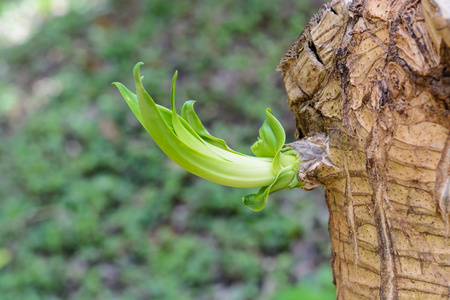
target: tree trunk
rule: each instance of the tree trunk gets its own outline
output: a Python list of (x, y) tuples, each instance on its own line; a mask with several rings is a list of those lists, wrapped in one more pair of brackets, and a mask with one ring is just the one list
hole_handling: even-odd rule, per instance
[(310, 22), (279, 65), (287, 92), (289, 106), (296, 117), (298, 141), (292, 145), (305, 154), (299, 178), (307, 182), (307, 188), (323, 185), (326, 192), (326, 201), (330, 212), (329, 229), (332, 246), (331, 261), (338, 299), (450, 299), (450, 256), (449, 143), (450, 119), (449, 115), (450, 87), (450, 2), (446, 0), (365, 0), (335, 0), (320, 11)]

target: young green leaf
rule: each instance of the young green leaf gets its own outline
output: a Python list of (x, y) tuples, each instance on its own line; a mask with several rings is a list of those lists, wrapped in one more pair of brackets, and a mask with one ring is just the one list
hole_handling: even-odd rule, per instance
[(185, 119), (198, 135), (206, 141), (213, 145), (236, 154), (243, 155), (236, 151), (235, 151), (228, 147), (228, 146), (224, 140), (213, 136), (209, 133), (203, 125), (201, 121), (198, 117), (194, 109), (195, 100), (190, 100), (185, 102), (182, 108), (182, 113), (181, 115), (183, 119)]
[(283, 127), (275, 117), (270, 109), (266, 109), (266, 119), (263, 124), (259, 131), (259, 136), (258, 141), (253, 144), (251, 148), (254, 154), (260, 157), (274, 157), (282, 147), (285, 142), (285, 133)]

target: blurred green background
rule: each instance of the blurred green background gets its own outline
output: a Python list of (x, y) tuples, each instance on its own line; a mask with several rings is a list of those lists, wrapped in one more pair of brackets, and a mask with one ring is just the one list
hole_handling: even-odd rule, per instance
[(0, 8), (0, 300), (67, 299), (268, 299), (335, 299), (329, 264), (330, 249), (327, 229), (328, 215), (321, 191), (281, 191), (271, 196), (265, 210), (255, 213), (242, 204), (241, 196), (255, 191), (222, 187), (189, 174), (167, 159), (140, 125), (112, 83), (117, 80), (132, 88), (132, 68), (138, 60), (145, 63), (141, 70), (147, 90), (161, 104), (168, 106), (170, 83), (174, 71), (179, 70), (177, 97), (179, 105), (189, 99), (196, 99), (198, 115), (214, 135), (224, 138), (236, 150), (249, 154), (265, 116), (265, 107), (271, 107), (286, 129), (289, 143), (294, 138), (294, 119), (287, 106), (285, 92), (279, 74), (274, 69), (321, 3), (313, 0), (240, 1), (234, 0), (211, 1), (203, 0), (170, 1), (166, 0), (1, 0)]

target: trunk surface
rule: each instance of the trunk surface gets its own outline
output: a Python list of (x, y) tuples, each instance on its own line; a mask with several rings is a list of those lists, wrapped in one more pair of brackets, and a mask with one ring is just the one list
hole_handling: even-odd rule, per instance
[(330, 212), (329, 229), (332, 246), (331, 264), (337, 289), (337, 299), (450, 299), (450, 202), (449, 198), (450, 130), (449, 104), (450, 100), (450, 10), (448, 1), (391, 1), (341, 1), (337, 0), (322, 9), (311, 21), (280, 63), (290, 108), (296, 117), (298, 138), (326, 148), (326, 156), (319, 162), (307, 165), (300, 176), (310, 188), (320, 184), (325, 187), (327, 204)]

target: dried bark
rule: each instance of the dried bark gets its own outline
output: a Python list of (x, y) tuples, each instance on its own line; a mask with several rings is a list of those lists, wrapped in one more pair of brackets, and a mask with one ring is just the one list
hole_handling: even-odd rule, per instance
[(449, 104), (450, 100), (450, 2), (443, 0), (404, 0), (356, 1), (334, 0), (314, 17), (280, 63), (289, 105), (296, 118), (297, 138), (302, 140), (292, 145), (298, 148), (319, 149), (310, 157), (304, 157), (306, 163), (298, 176), (312, 188), (320, 184), (325, 187), (327, 204), (330, 212), (329, 229), (332, 246), (331, 264), (336, 285), (338, 299), (450, 299), (450, 202), (449, 198), (450, 132)]

